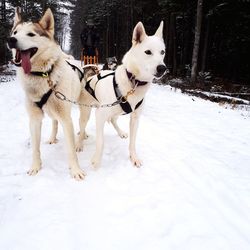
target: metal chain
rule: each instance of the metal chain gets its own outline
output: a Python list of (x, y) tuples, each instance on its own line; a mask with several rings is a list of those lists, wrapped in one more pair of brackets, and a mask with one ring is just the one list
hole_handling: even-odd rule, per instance
[(59, 91), (57, 91), (53, 89), (54, 92), (56, 97), (61, 100), (64, 101), (66, 101), (76, 105), (88, 107), (93, 108), (97, 108), (112, 107), (121, 103), (124, 102), (121, 98), (114, 102), (113, 103), (100, 105), (96, 104), (91, 104), (81, 103), (68, 99), (64, 94)]
[(81, 103), (71, 100), (64, 95), (64, 94), (59, 91), (56, 90), (52, 80), (48, 79), (48, 83), (57, 98), (63, 101), (66, 101), (76, 105), (93, 108), (99, 108), (112, 107), (118, 105), (118, 104), (127, 102), (127, 100), (128, 96), (134, 93), (136, 88), (138, 84), (135, 85), (134, 88), (127, 92), (128, 93), (124, 96), (121, 96), (118, 100), (112, 103), (99, 105), (97, 104), (91, 104)]

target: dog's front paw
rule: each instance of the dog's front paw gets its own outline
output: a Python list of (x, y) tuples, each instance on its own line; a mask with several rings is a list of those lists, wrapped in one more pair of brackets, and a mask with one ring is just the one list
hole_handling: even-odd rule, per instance
[(100, 160), (97, 159), (97, 157), (93, 156), (91, 162), (91, 166), (92, 164), (93, 169), (97, 170), (100, 166)]
[(142, 166), (142, 161), (135, 155), (130, 155), (130, 159), (132, 163), (135, 167), (139, 167), (138, 168)]
[(81, 142), (77, 142), (76, 145), (76, 152), (82, 152), (83, 150), (83, 143)]
[(51, 138), (45, 143), (50, 144), (56, 144), (58, 141), (58, 139), (56, 138)]
[(78, 181), (80, 181), (84, 179), (86, 175), (84, 171), (82, 169), (78, 168), (72, 168), (71, 170), (70, 168), (70, 173), (72, 177), (73, 178)]
[(33, 176), (37, 174), (41, 168), (41, 163), (36, 163), (38, 164), (33, 164), (29, 171), (27, 173), (28, 175)]
[(128, 134), (126, 133), (127, 132), (121, 131), (117, 134), (123, 139), (124, 139), (128, 138)]

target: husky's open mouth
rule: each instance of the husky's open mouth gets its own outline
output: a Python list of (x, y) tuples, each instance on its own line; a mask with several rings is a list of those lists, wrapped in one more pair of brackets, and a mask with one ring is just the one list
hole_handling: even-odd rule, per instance
[(13, 61), (14, 64), (18, 66), (22, 66), (23, 69), (26, 74), (29, 74), (31, 70), (31, 64), (30, 60), (33, 55), (37, 52), (38, 48), (34, 47), (35, 48), (32, 48), (25, 50), (16, 49), (16, 53), (15, 58)]

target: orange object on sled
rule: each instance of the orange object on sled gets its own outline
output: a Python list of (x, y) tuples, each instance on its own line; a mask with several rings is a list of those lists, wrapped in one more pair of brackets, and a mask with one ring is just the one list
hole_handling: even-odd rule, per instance
[(84, 54), (84, 50), (83, 48), (80, 56), (81, 64), (81, 66), (89, 64), (94, 64), (98, 65), (99, 61), (98, 63), (98, 58), (99, 54), (97, 49), (95, 49), (95, 55), (93, 56), (86, 55)]

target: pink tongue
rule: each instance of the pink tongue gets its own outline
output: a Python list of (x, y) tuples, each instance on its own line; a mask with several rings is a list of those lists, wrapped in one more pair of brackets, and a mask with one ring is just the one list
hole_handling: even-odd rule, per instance
[(24, 70), (25, 74), (29, 74), (31, 70), (30, 55), (30, 51), (22, 51), (21, 53), (21, 57), (22, 61), (21, 64)]

